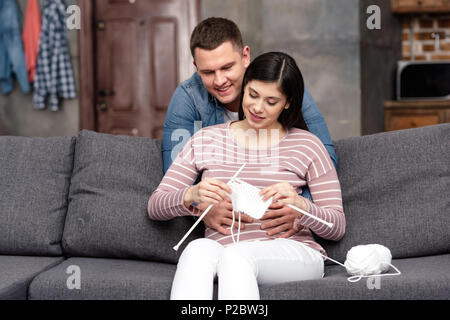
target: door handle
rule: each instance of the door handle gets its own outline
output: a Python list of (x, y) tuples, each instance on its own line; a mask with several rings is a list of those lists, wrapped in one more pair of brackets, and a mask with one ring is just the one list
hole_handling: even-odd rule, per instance
[(106, 112), (108, 108), (108, 104), (104, 101), (103, 101), (99, 103), (98, 103), (96, 107), (98, 111)]

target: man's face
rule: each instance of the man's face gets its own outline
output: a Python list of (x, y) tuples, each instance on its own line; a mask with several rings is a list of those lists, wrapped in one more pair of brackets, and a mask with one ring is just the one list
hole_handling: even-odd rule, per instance
[(230, 41), (226, 41), (214, 50), (206, 50), (198, 48), (195, 49), (195, 59), (194, 63), (205, 87), (207, 91), (219, 100), (219, 102), (230, 110), (237, 111), (242, 84), (244, 73), (250, 62), (249, 48), (246, 46), (241, 53), (233, 47)]

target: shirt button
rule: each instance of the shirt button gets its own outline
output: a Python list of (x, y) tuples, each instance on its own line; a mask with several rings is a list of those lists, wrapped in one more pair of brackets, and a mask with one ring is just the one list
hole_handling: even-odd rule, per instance
[(223, 113), (221, 112), (219, 114), (221, 118), (223, 115)]

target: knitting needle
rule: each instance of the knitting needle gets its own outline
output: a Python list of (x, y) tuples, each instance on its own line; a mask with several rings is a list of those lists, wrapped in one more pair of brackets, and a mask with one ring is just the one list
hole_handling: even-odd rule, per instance
[(333, 226), (333, 223), (330, 223), (319, 218), (315, 216), (310, 214), (305, 211), (290, 204), (285, 204), (289, 207), (301, 213), (318, 221), (326, 225), (330, 228), (334, 227)]
[(233, 181), (235, 179), (245, 166), (246, 165), (245, 161), (244, 163), (240, 168), (234, 175), (230, 180), (231, 181)]
[[(176, 246), (175, 246), (172, 248), (176, 251), (178, 251), (179, 247), (200, 222), (203, 219), (213, 206), (215, 204), (210, 204), (208, 207), (194, 224), (179, 242)], [(245, 162), (230, 180), (231, 181), (233, 181), (242, 170), (245, 166), (246, 164)]]
[(176, 251), (178, 251), (179, 247), (185, 240), (189, 235), (195, 228), (202, 219), (203, 219), (213, 206), (215, 204), (210, 204), (208, 207), (194, 224), (184, 236), (175, 247), (174, 245), (173, 249)]

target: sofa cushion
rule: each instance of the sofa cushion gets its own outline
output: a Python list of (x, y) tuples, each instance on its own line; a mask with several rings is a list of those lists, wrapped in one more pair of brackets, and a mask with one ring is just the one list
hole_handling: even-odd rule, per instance
[[(69, 195), (70, 200), (63, 238), (63, 247), (66, 254), (79, 256), (143, 259), (176, 263), (181, 250), (176, 252), (172, 248), (190, 227), (194, 220), (190, 217), (177, 218), (170, 221), (151, 221), (146, 211), (149, 197), (159, 184), (163, 174), (162, 167), (161, 144), (160, 140), (97, 133), (87, 130), (79, 132), (75, 149), (74, 168)], [(202, 236), (202, 228), (198, 227), (188, 240)]]
[(61, 257), (42, 257), (20, 256), (0, 256), (0, 300), (26, 300), (29, 285), (32, 279), (38, 274), (56, 265), (65, 259)]
[[(435, 299), (450, 300), (450, 276), (448, 272), (448, 266), (450, 262), (450, 254), (416, 258), (394, 259), (391, 263), (398, 268), (402, 274), (395, 276), (383, 276), (376, 280), (368, 278), (363, 278), (358, 282), (352, 283), (347, 280), (348, 275), (343, 267), (336, 265), (325, 267), (325, 277), (321, 279), (289, 283), (260, 287), (260, 293), (261, 299), (270, 299), (285, 300), (291, 299), (302, 300), (386, 300), (431, 300)], [(395, 273), (395, 269), (389, 271)]]
[(5, 136), (0, 138), (0, 254), (11, 255), (45, 255), (50, 256), (63, 254), (60, 245), (68, 201), (68, 193), (73, 163), (73, 157), (75, 137), (30, 138)]
[[(29, 294), (29, 299), (48, 300), (87, 299), (91, 300), (150, 299), (154, 300), (161, 299), (169, 300), (172, 281), (175, 272), (176, 266), (172, 264), (131, 260), (88, 258), (70, 258), (61, 264), (37, 276), (30, 285)], [(73, 270), (79, 271), (79, 289), (74, 286), (69, 288), (67, 284), (68, 277), (77, 275), (68, 267), (77, 266)]]
[[(28, 298), (42, 300), (69, 299), (168, 299), (176, 267), (170, 264), (129, 260), (85, 258), (71, 258), (36, 276), (30, 285)], [(350, 299), (449, 299), (450, 277), (447, 269), (450, 262), (450, 254), (426, 257), (399, 259), (393, 260), (393, 264), (403, 273), (398, 276), (386, 276), (379, 278), (379, 282), (371, 282), (369, 286), (366, 277), (354, 284), (347, 281), (348, 273), (340, 266), (325, 266), (325, 277), (321, 279), (288, 283), (266, 286), (260, 286), (260, 295), (263, 300), (302, 300), (319, 299), (323, 300)], [(67, 285), (69, 266), (78, 266), (80, 288), (69, 289)], [(213, 296), (217, 298), (217, 285)]]
[(391, 250), (393, 257), (397, 258), (446, 253), (450, 253), (450, 214), (450, 123), (432, 126), (377, 134), (340, 140), (335, 143), (339, 163), (338, 172), (343, 194), (344, 211), (346, 218), (346, 233), (339, 243), (317, 239), (327, 251), (329, 256), (343, 262), (347, 252), (352, 247), (361, 244), (378, 243), (386, 246)]

